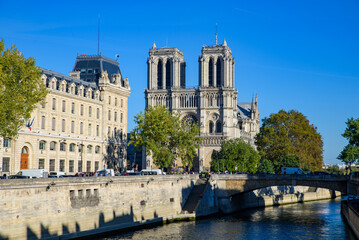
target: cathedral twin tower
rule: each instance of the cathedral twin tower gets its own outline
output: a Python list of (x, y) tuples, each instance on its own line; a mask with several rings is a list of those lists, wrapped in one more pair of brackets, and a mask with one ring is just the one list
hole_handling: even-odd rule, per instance
[[(234, 60), (232, 53), (225, 40), (222, 45), (206, 46), (202, 48), (202, 54), (199, 58), (199, 83), (197, 88), (185, 88), (185, 70), (186, 64), (183, 58), (183, 53), (176, 48), (165, 47), (157, 49), (155, 43), (149, 51), (148, 66), (147, 89), (145, 90), (146, 108), (150, 106), (165, 105), (169, 110), (179, 113), (180, 117), (191, 123), (198, 123), (200, 128), (200, 135), (203, 139), (199, 152), (198, 158), (194, 160), (194, 170), (209, 170), (213, 150), (219, 150), (222, 142), (232, 138), (242, 138), (249, 143), (254, 144), (254, 136), (259, 132), (259, 121), (258, 104), (257, 100), (252, 99), (252, 103), (237, 103), (237, 91), (234, 87)], [(153, 168), (151, 158), (147, 157), (142, 164), (148, 168)]]

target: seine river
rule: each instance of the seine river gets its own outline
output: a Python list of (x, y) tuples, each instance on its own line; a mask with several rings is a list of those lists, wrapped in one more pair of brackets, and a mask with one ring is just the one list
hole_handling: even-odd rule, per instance
[(203, 239), (207, 240), (211, 239), (215, 240), (230, 239), (281, 239), (285, 240), (292, 239), (355, 239), (354, 235), (346, 225), (340, 213), (340, 198), (333, 200), (326, 200), (296, 204), (247, 210), (233, 215), (220, 217), (214, 217), (191, 222), (182, 222), (165, 225), (107, 237), (106, 240), (113, 239), (137, 239), (141, 240), (146, 239), (162, 239), (166, 240), (171, 239)]

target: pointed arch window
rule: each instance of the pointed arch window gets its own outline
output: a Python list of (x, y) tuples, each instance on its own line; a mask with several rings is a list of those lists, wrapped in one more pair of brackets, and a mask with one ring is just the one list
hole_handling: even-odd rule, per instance
[(162, 81), (163, 71), (162, 65), (163, 65), (161, 58), (158, 62), (157, 69), (157, 89), (162, 89), (163, 87)]
[(216, 133), (221, 133), (222, 131), (222, 125), (220, 121), (217, 121), (216, 124)]
[(213, 62), (212, 57), (209, 61), (208, 70), (208, 80), (209, 86), (213, 86)]
[(219, 57), (216, 64), (216, 77), (217, 87), (223, 86), (222, 85), (222, 80), (221, 76), (222, 78), (221, 74), (222, 70), (221, 60)]
[(167, 60), (167, 62), (165, 66), (166, 70), (166, 89), (170, 89), (171, 87), (171, 65), (170, 60)]
[(209, 133), (213, 133), (213, 131), (214, 125), (212, 121), (210, 121), (209, 124)]

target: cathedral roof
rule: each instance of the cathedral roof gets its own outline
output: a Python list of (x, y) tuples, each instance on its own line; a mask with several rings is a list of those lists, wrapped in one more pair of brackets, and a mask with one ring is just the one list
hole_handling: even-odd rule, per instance
[(244, 119), (252, 117), (251, 116), (251, 103), (237, 103), (237, 114), (238, 118)]

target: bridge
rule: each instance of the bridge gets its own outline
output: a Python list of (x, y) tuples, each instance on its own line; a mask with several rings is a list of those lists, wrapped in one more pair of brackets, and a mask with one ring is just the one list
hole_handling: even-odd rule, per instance
[(263, 188), (274, 186), (284, 186), (288, 185), (295, 186), (306, 186), (319, 188), (323, 188), (353, 195), (358, 195), (358, 190), (352, 182), (349, 175), (322, 175), (318, 176), (314, 175), (285, 175), (263, 174), (251, 175), (247, 174), (220, 175), (216, 174), (211, 176), (211, 181), (216, 185), (215, 187), (218, 197), (227, 197)]

